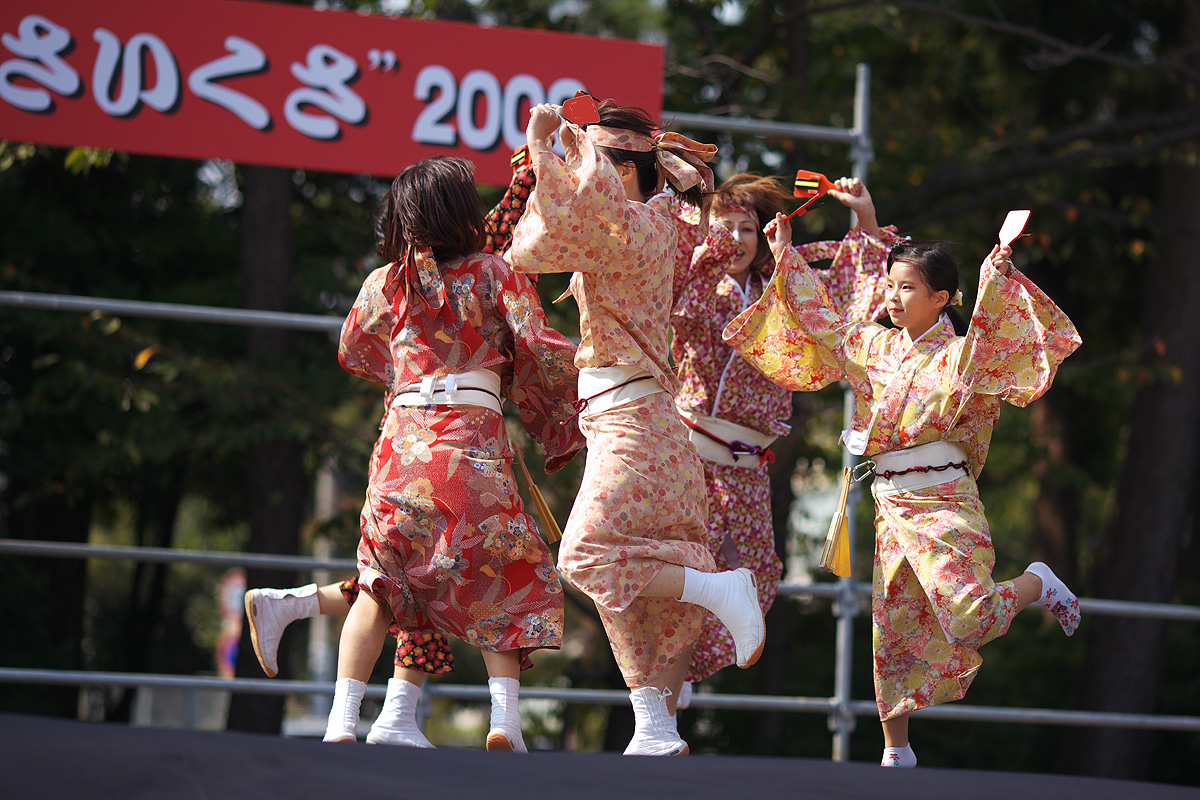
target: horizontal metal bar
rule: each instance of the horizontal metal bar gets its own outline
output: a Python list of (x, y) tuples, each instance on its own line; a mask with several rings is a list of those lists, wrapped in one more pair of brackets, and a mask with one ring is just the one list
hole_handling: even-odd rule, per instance
[[(166, 548), (107, 545), (11, 539), (0, 539), (0, 552), (28, 556), (117, 560), (135, 560), (153, 563), (199, 563), (228, 567), (238, 566), (265, 569), (296, 570), (336, 570), (348, 575), (357, 572), (357, 560), (251, 553), (202, 551)], [(1154, 618), (1176, 621), (1200, 621), (1200, 606), (1081, 598), (1079, 602), (1082, 611), (1099, 615)], [(780, 583), (778, 590), (779, 595), (836, 598), (840, 593), (839, 585), (830, 581), (810, 584)], [(853, 591), (857, 596), (870, 595), (870, 584), (855, 583)]]
[(353, 558), (327, 559), (304, 556), (187, 550), (183, 549), (111, 545), (93, 545), (77, 543), (0, 539), (0, 553), (45, 557), (111, 560), (133, 560), (151, 563), (198, 563), (227, 567), (244, 567), (287, 570), (337, 570), (348, 574), (357, 572), (357, 563)]
[(89, 312), (96, 311), (142, 317), (263, 327), (334, 332), (340, 331), (344, 318), (330, 316), (215, 307), (40, 293), (2, 291), (0, 295), (0, 305), (49, 310)]
[(845, 143), (853, 143), (864, 137), (857, 132), (850, 129), (794, 123), (776, 122), (746, 118), (739, 118), (669, 111), (663, 111), (661, 116), (664, 124), (670, 124), (676, 127), (706, 130), (720, 130), (735, 133), (745, 133), (763, 136), (776, 136), (792, 139), (803, 139)]
[[(9, 668), (0, 667), (0, 683), (51, 685), (167, 688), (277, 695), (332, 695), (334, 690), (333, 682), (298, 681), (275, 679), (229, 679), (211, 676), (199, 676)], [(1047, 724), (1070, 726), (1132, 728), (1183, 731), (1200, 731), (1200, 717), (1044, 709), (990, 707), (959, 704), (945, 704), (922, 709), (913, 713), (922, 717), (995, 722)], [(771, 710), (794, 712), (831, 713), (837, 708), (835, 698), (821, 698), (745, 695), (723, 695), (701, 692), (693, 695), (692, 706), (750, 711)], [(630, 701), (627, 691), (527, 686), (522, 685), (521, 698), (584, 704), (624, 705)], [(484, 702), (490, 698), (488, 687), (430, 682), (424, 688), (434, 697)], [(850, 710), (857, 716), (877, 716), (877, 705), (871, 701), (850, 701)], [(383, 698), (387, 689), (381, 685), (367, 685), (366, 697)]]

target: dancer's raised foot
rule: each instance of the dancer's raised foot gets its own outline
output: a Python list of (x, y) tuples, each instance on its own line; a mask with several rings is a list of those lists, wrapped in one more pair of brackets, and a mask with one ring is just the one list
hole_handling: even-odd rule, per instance
[(316, 583), (290, 589), (263, 588), (247, 590), (244, 600), (254, 651), (265, 674), (269, 677), (276, 677), (278, 670), (277, 653), (282, 633), (289, 624), (298, 619), (318, 616), (319, 612)]
[(1067, 636), (1073, 635), (1082, 620), (1078, 599), (1044, 562), (1034, 562), (1027, 567), (1026, 572), (1037, 576), (1041, 581), (1042, 587), (1039, 599), (1034, 603), (1051, 611), (1059, 622)]
[(688, 568), (684, 570), (684, 586), (681, 601), (697, 604), (713, 612), (730, 632), (734, 640), (737, 664), (741, 669), (753, 665), (760, 658), (765, 638), (765, 620), (758, 598), (755, 575), (748, 569), (743, 567), (736, 570), (716, 573), (704, 573)]

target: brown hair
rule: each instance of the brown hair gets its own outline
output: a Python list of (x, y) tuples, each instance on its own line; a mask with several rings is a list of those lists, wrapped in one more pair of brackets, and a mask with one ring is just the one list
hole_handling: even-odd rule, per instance
[(480, 250), (485, 242), (485, 228), (482, 203), (474, 184), (474, 165), (463, 158), (436, 156), (406, 167), (393, 181), (388, 197), (380, 253), (386, 261), (393, 262), (400, 260), (409, 246), (415, 249), (428, 248), (439, 262), (461, 257)]
[[(619, 106), (609, 98), (596, 104), (600, 119), (597, 124), (607, 127), (629, 131), (651, 137), (661, 129), (645, 110), (634, 106)], [(632, 164), (636, 170), (639, 190), (647, 199), (660, 191), (663, 183), (659, 170), (657, 157), (653, 151), (644, 152), (624, 150), (602, 146), (598, 148), (616, 164)], [(681, 199), (690, 204), (699, 207), (704, 199), (703, 187), (696, 186), (680, 194)]]
[(785, 209), (786, 188), (778, 178), (750, 173), (738, 173), (722, 182), (716, 189), (712, 214), (718, 216), (730, 210), (746, 209), (753, 213), (758, 223), (757, 248), (752, 266), (759, 266), (773, 259), (769, 244), (763, 231), (767, 224)]

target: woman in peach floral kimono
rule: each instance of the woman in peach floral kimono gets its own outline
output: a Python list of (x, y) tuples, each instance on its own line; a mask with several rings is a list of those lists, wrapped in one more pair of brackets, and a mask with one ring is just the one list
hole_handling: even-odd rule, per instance
[(733, 632), (739, 666), (753, 664), (761, 650), (764, 631), (753, 575), (747, 570), (716, 573), (707, 545), (707, 502), (701, 465), (671, 399), (678, 385), (667, 354), (673, 266), (679, 241), (665, 195), (657, 195), (666, 181), (692, 205), (701, 205), (701, 190), (712, 192), (712, 176), (705, 163), (716, 150), (671, 133), (662, 134), (644, 111), (603, 101), (598, 107), (599, 123), (562, 126), (565, 161), (552, 151), (549, 140), (559, 126), (559, 108), (544, 104), (533, 108), (526, 137), (536, 174), (536, 186), (515, 232), (509, 258), (515, 270), (529, 272), (574, 272), (569, 288), (580, 308), (581, 345), (578, 350), (580, 426), (588, 441), (587, 467), (564, 533), (558, 562), (563, 577), (595, 600), (617, 662), (629, 687), (635, 714), (635, 733), (625, 753), (633, 755), (682, 755), (689, 750), (677, 733), (667, 705), (668, 683), (680, 680), (707, 607)]
[(433, 157), (403, 170), (391, 187), (383, 255), (391, 262), (368, 276), (342, 330), (339, 360), (349, 372), (388, 387), (388, 409), (372, 458), (358, 554), (361, 592), (344, 625), (339, 651), (338, 680), (325, 741), (354, 740), (362, 694), (392, 619), (403, 631), (439, 631), (480, 647), (490, 678), (492, 725), (486, 742), (489, 750), (524, 750), (517, 705), (518, 679), (532, 649), (560, 647), (563, 621), (562, 589), (548, 549), (522, 506), (510, 464), (512, 456), (501, 411), (502, 396), (516, 404), (526, 428), (546, 448), (549, 471), (562, 466), (582, 447), (582, 436), (565, 424), (574, 414), (576, 371), (571, 362), (575, 347), (547, 326), (534, 288), (499, 257), (480, 253), (486, 233), (469, 161)]
[(1076, 598), (1046, 565), (1036, 562), (1017, 578), (1000, 584), (992, 580), (994, 552), (975, 481), (984, 464), (1002, 400), (1022, 407), (1041, 396), (1050, 386), (1059, 364), (1082, 343), (1069, 318), (1007, 260), (1012, 250), (996, 247), (982, 265), (977, 304), (968, 329), (957, 330), (950, 305), (961, 301), (955, 259), (939, 245), (897, 245), (888, 256), (887, 309), (895, 329), (846, 319), (834, 309), (827, 291), (790, 245), (790, 228), (780, 215), (770, 244), (779, 264), (775, 280), (760, 301), (726, 328), (725, 340), (780, 385), (796, 390), (817, 390), (837, 380), (848, 380), (856, 398), (852, 426), (841, 438), (851, 452), (872, 459), (877, 516), (872, 605), (875, 690), (885, 738), (884, 766), (914, 767), (917, 761), (908, 741), (908, 713), (916, 709), (963, 698), (981, 663), (977, 648), (1006, 632), (1015, 613), (1034, 602), (1051, 610), (1069, 636), (1080, 623)]

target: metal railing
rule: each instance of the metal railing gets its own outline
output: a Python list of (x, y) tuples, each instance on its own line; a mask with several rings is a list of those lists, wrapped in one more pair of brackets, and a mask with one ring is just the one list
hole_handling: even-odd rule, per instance
[[(0, 539), (0, 555), (201, 564), (217, 567), (251, 567), (263, 569), (354, 572), (357, 563), (352, 559), (326, 558), (39, 541)], [(322, 696), (333, 694), (332, 682), (236, 678), (0, 667), (0, 683), (206, 690), (239, 693)], [(929, 707), (913, 713), (922, 717), (962, 720), (1092, 727), (1111, 727), (1200, 732), (1200, 716), (1119, 713), (1055, 709), (992, 707), (956, 703)], [(856, 717), (877, 716), (876, 702), (850, 699), (848, 685), (844, 696), (812, 697), (694, 693), (691, 705), (701, 708), (828, 714), (835, 737), (833, 759), (848, 761), (848, 741), (838, 745), (852, 730), (838, 730), (855, 724)], [(839, 620), (856, 617), (859, 600), (871, 594), (870, 584), (843, 579), (835, 583), (780, 584), (779, 596), (833, 598)], [(1079, 603), (1085, 613), (1200, 622), (1200, 607), (1084, 598)], [(629, 702), (627, 691), (529, 686), (522, 686), (522, 697), (568, 703), (623, 705)], [(422, 695), (423, 717), (435, 698), (483, 702), (489, 699), (487, 687), (429, 682)], [(836, 676), (851, 665), (841, 663), (848, 651), (838, 647)], [(386, 689), (370, 685), (366, 696), (382, 698)]]
[[(843, 578), (835, 582), (779, 585), (780, 596), (831, 598), (838, 619), (834, 695), (820, 698), (697, 693), (691, 703), (697, 707), (820, 713), (829, 714), (834, 760), (848, 761), (850, 735), (859, 716), (877, 716), (876, 703), (851, 699), (852, 626), (862, 599), (870, 595), (871, 585)], [(89, 313), (94, 311), (193, 322), (274, 327), (337, 333), (343, 317), (262, 311), (23, 292), (0, 292), (0, 306)], [(0, 539), (0, 553), (35, 557), (125, 559), (157, 563), (194, 563), (225, 567), (277, 568), (283, 570), (335, 570), (347, 575), (356, 570), (355, 560), (33, 541)], [(89, 686), (160, 687), (268, 694), (330, 695), (332, 682), (299, 681), (7, 668), (0, 666), (0, 682)], [(854, 176), (864, 179), (874, 157), (869, 130), (870, 68), (860, 63), (856, 71), (853, 126), (848, 129), (671, 112), (662, 116), (683, 129), (714, 130), (846, 143)], [(1081, 726), (1121, 727), (1200, 732), (1200, 717), (977, 706), (957, 704), (933, 706), (914, 713), (924, 717)], [(1090, 614), (1154, 618), (1179, 621), (1200, 621), (1200, 607), (1081, 598), (1081, 610)], [(629, 701), (626, 691), (522, 686), (522, 697), (564, 702), (622, 705)], [(483, 701), (489, 699), (486, 687), (429, 683), (421, 698), (426, 710), (434, 697)], [(368, 687), (367, 696), (383, 697), (383, 687)], [(856, 501), (861, 488), (854, 483), (850, 502)], [(855, 533), (851, 516), (850, 540), (853, 548)]]

